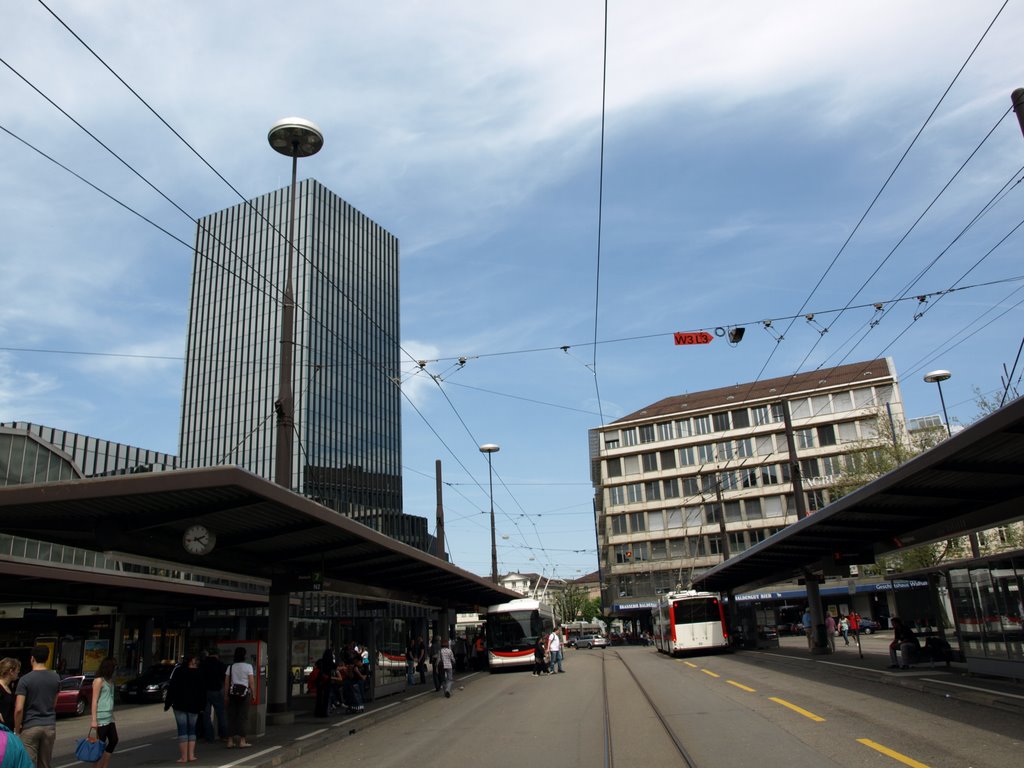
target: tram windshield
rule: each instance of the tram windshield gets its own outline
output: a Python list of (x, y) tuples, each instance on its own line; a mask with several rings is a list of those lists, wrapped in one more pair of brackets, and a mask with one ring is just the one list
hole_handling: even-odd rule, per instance
[(529, 647), (550, 628), (550, 621), (545, 627), (545, 622), (537, 610), (525, 610), (521, 611), (505, 611), (488, 614), (488, 646), (492, 649)]
[(718, 599), (714, 597), (706, 597), (704, 598), (693, 598), (675, 601), (673, 605), (674, 611), (674, 619), (676, 624), (686, 624), (710, 622), (720, 622), (721, 618)]

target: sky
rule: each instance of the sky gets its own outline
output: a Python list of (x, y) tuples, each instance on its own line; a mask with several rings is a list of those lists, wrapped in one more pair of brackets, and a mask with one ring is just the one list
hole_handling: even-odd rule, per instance
[[(894, 359), (909, 417), (941, 413), (936, 387), (921, 378), (938, 367), (953, 373), (942, 389), (951, 420), (966, 424), (978, 417), (976, 390), (999, 400), (1007, 372), (1018, 382), (1024, 276), (1021, 223), (1024, 141), (1009, 95), (1024, 84), (1024, 1), (709, 2), (596, 0), (493, 2), (186, 0), (24, 0), (0, 4), (0, 421), (28, 421), (176, 454), (195, 218), (288, 185), (291, 163), (270, 149), (265, 135), (275, 120), (294, 115), (314, 121), (325, 134), (323, 151), (299, 163), (299, 177), (316, 179), (400, 238), (404, 504), (434, 527), (436, 459), (442, 461), (448, 549), (455, 564), (481, 576), (490, 573), (488, 465), (479, 444), (500, 444), (492, 459), (499, 568), (571, 579), (597, 570), (587, 432), (665, 397), (884, 356)], [(673, 332), (745, 328), (742, 342), (676, 347)]]

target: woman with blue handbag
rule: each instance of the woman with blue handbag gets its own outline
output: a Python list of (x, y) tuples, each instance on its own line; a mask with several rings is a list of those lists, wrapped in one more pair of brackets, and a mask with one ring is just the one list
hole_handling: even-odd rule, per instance
[(106, 657), (101, 662), (92, 686), (92, 705), (91, 728), (96, 729), (97, 739), (101, 742), (105, 742), (104, 750), (95, 763), (96, 768), (107, 768), (112, 754), (119, 742), (116, 725), (113, 718), (114, 698), (114, 686), (112, 681), (116, 667), (116, 661), (111, 657)]

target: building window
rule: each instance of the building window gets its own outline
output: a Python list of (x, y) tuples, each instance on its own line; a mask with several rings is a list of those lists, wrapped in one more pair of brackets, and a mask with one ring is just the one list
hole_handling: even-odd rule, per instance
[(622, 434), (623, 445), (628, 446), (633, 446), (637, 445), (637, 434), (635, 428), (623, 429)]
[(817, 434), (819, 446), (829, 446), (836, 445), (836, 436), (834, 426), (835, 425), (829, 424), (817, 427)]
[(827, 503), (825, 493), (820, 490), (808, 491), (806, 495), (807, 501), (807, 511), (811, 512), (819, 510), (825, 507)]
[(624, 486), (618, 485), (620, 486), (612, 486), (608, 488), (608, 500), (609, 506), (621, 505), (625, 504), (625, 493)]
[(823, 476), (833, 476), (841, 473), (841, 457), (837, 455), (822, 457), (820, 460), (821, 471)]
[(685, 527), (698, 527), (702, 525), (703, 521), (702, 511), (700, 507), (694, 506), (684, 508), (685, 518)]
[(651, 548), (651, 554), (650, 556), (651, 560), (662, 560), (667, 559), (667, 546), (664, 540), (650, 542)]
[(874, 395), (872, 389), (869, 387), (853, 390), (852, 393), (853, 399), (856, 408), (866, 408), (873, 407), (875, 403)]
[(743, 488), (752, 488), (757, 486), (757, 469), (746, 469), (740, 471), (740, 483)]
[(840, 443), (849, 443), (856, 442), (858, 439), (856, 422), (851, 421), (849, 422), (843, 422), (838, 424), (838, 434)]
[(730, 430), (730, 421), (728, 412), (720, 412), (712, 414), (713, 429), (717, 432), (726, 431)]
[(756, 455), (761, 456), (771, 456), (774, 452), (774, 441), (772, 435), (764, 435), (756, 438)]
[(769, 423), (769, 414), (767, 406), (758, 406), (750, 409), (754, 423), (757, 426), (764, 425)]
[(723, 551), (721, 539), (719, 536), (707, 536), (707, 548), (709, 553), (713, 555), (721, 555)]
[(803, 478), (814, 478), (820, 475), (818, 463), (817, 459), (812, 458), (800, 460), (801, 474)]
[(733, 458), (733, 446), (731, 441), (724, 441), (716, 444), (716, 455), (718, 461), (726, 461)]
[(623, 564), (632, 562), (633, 557), (632, 546), (628, 544), (616, 545), (614, 548), (614, 556), (616, 564)]
[(612, 535), (622, 535), (627, 533), (626, 516), (621, 514), (610, 516), (612, 524)]
[(683, 528), (683, 510), (680, 508), (673, 508), (671, 509), (665, 510), (666, 520), (666, 525), (667, 529)]
[(619, 430), (611, 431), (604, 434), (604, 444), (606, 449), (618, 448), (619, 444)]
[(734, 429), (746, 428), (750, 426), (750, 420), (748, 411), (745, 408), (732, 411), (731, 414), (732, 424)]
[(762, 485), (772, 485), (780, 483), (778, 465), (771, 464), (773, 465), (762, 465), (760, 469), (761, 481)]
[(730, 552), (733, 554), (741, 552), (748, 548), (746, 537), (743, 531), (729, 533)]
[(808, 400), (805, 398), (799, 398), (789, 401), (790, 414), (793, 419), (804, 419), (809, 417), (812, 413), (809, 406)]
[(622, 457), (623, 474), (628, 475), (635, 475), (640, 473), (640, 463), (639, 456), (636, 454)]
[(814, 433), (812, 429), (794, 430), (794, 441), (798, 449), (810, 449), (815, 447), (814, 440)]
[(668, 499), (679, 498), (679, 484), (677, 478), (663, 480), (663, 498)]
[(777, 496), (764, 496), (762, 500), (764, 517), (769, 518), (783, 516), (784, 510), (781, 497)]
[(661, 467), (664, 470), (668, 470), (676, 468), (676, 458), (674, 450), (667, 450), (659, 452)]
[(647, 502), (657, 501), (661, 499), (661, 486), (660, 481), (652, 481), (645, 483), (644, 491)]
[(739, 501), (728, 501), (724, 503), (724, 514), (726, 523), (742, 522), (743, 520), (741, 505)]
[(626, 485), (626, 501), (630, 504), (643, 502), (642, 493), (642, 485), (639, 483), (634, 483)]
[(677, 439), (677, 431), (673, 422), (666, 422), (657, 424), (659, 440), (666, 441)]
[(688, 446), (679, 449), (679, 454), (680, 466), (691, 466), (695, 464), (693, 446)]
[(699, 496), (700, 492), (699, 482), (697, 477), (687, 477), (682, 479), (683, 496), (687, 497)]
[(634, 562), (641, 562), (649, 560), (647, 542), (638, 542), (633, 545), (632, 558)]
[(631, 532), (635, 533), (646, 531), (646, 522), (647, 512), (637, 512), (628, 514)]
[(697, 457), (700, 464), (707, 464), (714, 463), (715, 459), (714, 449), (712, 444), (703, 444), (698, 446), (697, 447)]
[(747, 521), (758, 521), (763, 518), (762, 503), (762, 498), (754, 498), (744, 500), (744, 512)]
[(835, 413), (839, 413), (851, 410), (852, 408), (852, 400), (850, 392), (839, 392), (832, 395), (832, 405)]
[(648, 513), (647, 520), (650, 531), (661, 531), (665, 530), (665, 525), (664, 516), (661, 510), (656, 511), (652, 511)]
[(730, 490), (738, 487), (738, 481), (737, 474), (732, 471), (726, 471), (724, 472), (718, 473), (718, 485), (723, 490)]
[(610, 478), (622, 476), (622, 471), (621, 460), (617, 458), (606, 460), (606, 476)]
[(693, 421), (694, 434), (698, 435), (709, 434), (711, 431), (711, 423), (710, 416), (706, 415), (695, 417), (694, 416)]
[(647, 453), (642, 455), (642, 463), (644, 472), (654, 472), (658, 471), (658, 459), (657, 454), (652, 452), (653, 453)]
[(748, 438), (747, 438), (736, 441), (736, 455), (741, 458), (748, 458), (753, 456), (753, 446), (752, 441)]
[(639, 438), (641, 443), (649, 443), (655, 441), (655, 425), (642, 425), (639, 429)]

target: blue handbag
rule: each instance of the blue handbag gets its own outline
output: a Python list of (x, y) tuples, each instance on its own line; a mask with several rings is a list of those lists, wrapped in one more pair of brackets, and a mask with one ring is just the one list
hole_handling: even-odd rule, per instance
[(78, 760), (88, 763), (95, 763), (101, 758), (106, 747), (106, 742), (98, 739), (93, 736), (94, 729), (90, 727), (87, 737), (82, 737), (76, 740), (75, 756)]

